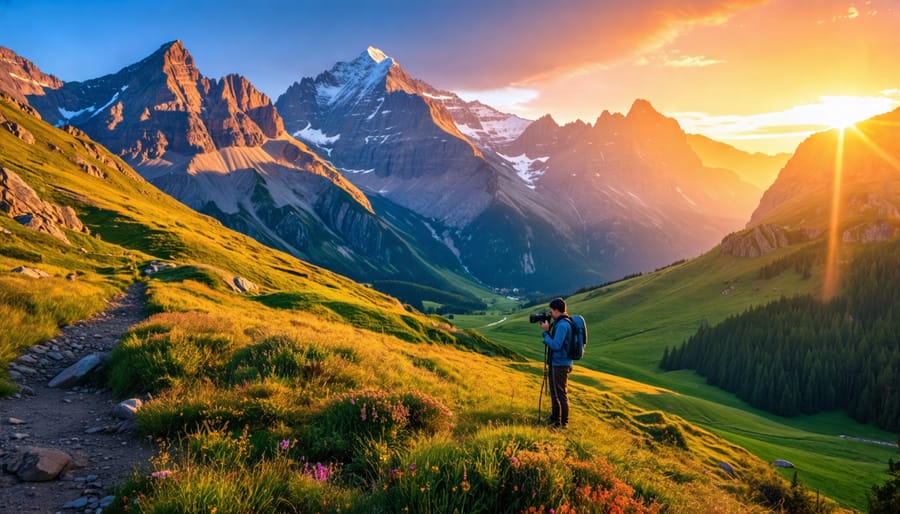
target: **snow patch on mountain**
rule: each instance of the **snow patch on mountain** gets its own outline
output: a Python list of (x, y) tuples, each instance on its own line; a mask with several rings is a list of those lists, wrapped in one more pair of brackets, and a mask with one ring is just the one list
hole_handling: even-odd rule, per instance
[(326, 146), (331, 145), (340, 139), (341, 135), (339, 134), (332, 136), (327, 135), (319, 129), (312, 128), (312, 124), (308, 123), (307, 127), (293, 133), (293, 137), (300, 139), (306, 142), (314, 144), (318, 146)]
[(509, 162), (516, 171), (518, 176), (525, 182), (526, 186), (533, 190), (536, 187), (534, 181), (542, 175), (543, 175), (545, 170), (541, 170), (534, 168), (535, 163), (545, 164), (549, 160), (549, 156), (535, 158), (531, 159), (524, 153), (517, 156), (508, 156), (498, 152), (497, 155)]

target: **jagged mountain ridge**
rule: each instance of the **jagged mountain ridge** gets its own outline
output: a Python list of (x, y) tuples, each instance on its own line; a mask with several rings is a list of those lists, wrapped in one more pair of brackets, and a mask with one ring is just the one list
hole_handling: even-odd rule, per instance
[(0, 91), (4, 91), (16, 101), (22, 103), (27, 103), (26, 95), (42, 95), (45, 88), (57, 88), (62, 86), (62, 81), (56, 77), (42, 72), (33, 62), (18, 55), (10, 49), (0, 46)]
[(460, 267), (454, 256), (440, 244), (413, 249), (391, 225), (374, 212), (366, 196), (327, 163), (284, 131), (283, 121), (270, 100), (242, 76), (232, 74), (217, 80), (204, 77), (180, 41), (167, 43), (144, 60), (102, 78), (45, 88), (42, 95), (28, 95), (29, 102), (52, 124), (74, 124), (123, 157), (148, 180), (196, 210), (207, 213), (269, 245), (360, 280), (397, 279), (417, 281), (438, 287), (449, 287), (434, 266)]
[(646, 101), (636, 100), (627, 115), (604, 112), (593, 125), (579, 121), (560, 127), (549, 115), (541, 118), (527, 128), (500, 156), (516, 169), (519, 177), (558, 208), (553, 212), (585, 246), (583, 251), (625, 272), (651, 269), (684, 257), (696, 255), (719, 242), (722, 235), (743, 225), (760, 194), (758, 189), (743, 182), (731, 171), (704, 167), (687, 143), (685, 135), (675, 120), (661, 115)]
[(458, 129), (449, 112), (437, 98), (445, 94), (410, 76), (392, 59), (379, 50), (370, 47), (353, 61), (339, 63), (315, 78), (305, 78), (291, 85), (275, 104), (285, 120), (285, 126), (289, 133), (313, 145), (349, 179), (364, 191), (381, 195), (405, 207), (454, 227), (464, 227), (489, 206), (495, 177), (493, 171), (481, 158), (480, 150)]

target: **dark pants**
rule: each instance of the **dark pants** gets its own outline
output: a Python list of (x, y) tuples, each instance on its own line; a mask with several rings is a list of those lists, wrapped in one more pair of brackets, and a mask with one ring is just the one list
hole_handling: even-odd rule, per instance
[(569, 419), (569, 405), (567, 393), (567, 379), (568, 375), (572, 370), (572, 366), (550, 366), (550, 381), (551, 411), (550, 422), (555, 425), (566, 426)]

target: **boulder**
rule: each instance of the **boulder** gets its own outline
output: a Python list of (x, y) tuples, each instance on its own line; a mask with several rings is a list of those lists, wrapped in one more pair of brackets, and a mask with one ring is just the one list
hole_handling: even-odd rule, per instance
[(0, 126), (8, 131), (23, 141), (28, 144), (33, 144), (35, 140), (34, 136), (28, 130), (16, 123), (8, 120), (0, 122)]
[(256, 291), (260, 288), (256, 284), (242, 277), (234, 277), (233, 282), (234, 288), (241, 293), (247, 293)]
[(5, 465), (7, 472), (16, 474), (20, 480), (27, 482), (41, 482), (54, 480), (61, 474), (74, 466), (74, 462), (70, 454), (60, 450), (36, 447), (32, 447), (11, 456), (6, 460)]

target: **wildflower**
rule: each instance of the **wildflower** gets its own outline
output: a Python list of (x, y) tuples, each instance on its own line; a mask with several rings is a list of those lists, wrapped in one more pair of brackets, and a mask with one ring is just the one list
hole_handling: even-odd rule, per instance
[(436, 473), (439, 472), (439, 467), (434, 465), (432, 467), (431, 465), (431, 470)]
[(350, 398), (349, 401), (351, 405), (355, 405), (356, 403), (356, 402), (355, 398)]
[(162, 470), (153, 472), (151, 473), (151, 477), (156, 478), (161, 478), (163, 479), (169, 477), (173, 472), (173, 471), (166, 469), (167, 470)]
[(460, 489), (461, 488), (463, 492), (467, 492), (471, 489), (469, 488), (471, 487), (469, 482), (465, 480), (463, 480), (460, 485)]
[(411, 471), (415, 471), (417, 468), (416, 464), (414, 462), (409, 464), (409, 470)]
[(364, 405), (361, 410), (361, 419), (362, 421), (366, 421), (367, 418), (366, 409)]
[(282, 450), (286, 450), (289, 448), (290, 444), (289, 440), (285, 439), (280, 442), (280, 447)]

